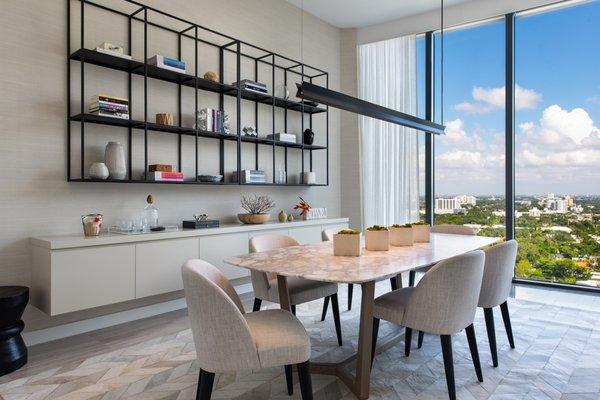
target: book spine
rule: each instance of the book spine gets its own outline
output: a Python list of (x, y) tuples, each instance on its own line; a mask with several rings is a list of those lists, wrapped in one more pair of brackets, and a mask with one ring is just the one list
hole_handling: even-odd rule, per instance
[(162, 64), (166, 66), (168, 66), (184, 70), (186, 69), (186, 65), (185, 62), (172, 58), (163, 56), (162, 60)]
[(174, 172), (158, 171), (154, 171), (156, 172), (151, 172), (151, 176), (156, 179), (183, 179), (184, 175), (180, 172)]

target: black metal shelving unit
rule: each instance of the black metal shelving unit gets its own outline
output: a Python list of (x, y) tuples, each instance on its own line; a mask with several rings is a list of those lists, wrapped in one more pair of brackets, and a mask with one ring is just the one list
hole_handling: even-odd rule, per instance
[[(291, 186), (329, 186), (329, 107), (307, 104), (303, 100), (295, 101), (275, 96), (276, 72), (283, 72), (283, 84), (286, 88), (290, 74), (296, 75), (302, 81), (322, 80), (328, 88), (329, 77), (327, 72), (248, 43), (132, 0), (120, 0), (124, 9), (113, 8), (90, 0), (67, 0), (67, 139), (68, 145), (67, 180), (71, 182), (114, 183), (130, 183), (222, 185)], [(175, 72), (150, 65), (145, 61), (131, 60), (85, 48), (85, 17), (87, 7), (94, 7), (128, 19), (127, 48), (132, 53), (133, 23), (143, 23), (143, 59), (148, 60), (148, 27), (157, 28), (177, 35), (178, 42), (177, 55), (182, 59), (182, 39), (194, 40), (194, 74)], [(128, 129), (127, 142), (127, 178), (123, 180), (97, 180), (86, 177), (85, 144), (87, 124), (119, 127)], [(85, 90), (85, 68), (86, 64), (126, 73), (128, 78), (129, 119), (120, 119), (95, 115), (86, 112)], [(178, 169), (182, 170), (182, 136), (195, 137), (195, 177), (181, 182), (159, 182), (147, 179), (148, 167), (148, 136), (154, 132), (178, 135)], [(182, 87), (194, 88), (194, 119), (199, 110), (199, 92), (211, 92), (219, 95), (219, 109), (224, 110), (225, 96), (234, 97), (236, 105), (236, 126), (232, 128), (233, 134), (200, 130), (182, 126)], [(288, 112), (299, 112), (301, 129), (299, 143), (280, 142), (263, 137), (245, 136), (241, 134), (241, 113), (242, 101), (254, 102), (255, 127), (258, 127), (259, 105), (270, 106), (272, 117), (272, 134), (276, 133), (276, 109), (283, 110), (284, 132), (288, 130)], [(156, 124), (148, 120), (148, 79), (174, 83), (178, 88), (177, 115), (179, 125), (173, 126)], [(272, 147), (272, 182), (245, 184), (240, 182), (242, 144), (254, 144), (254, 168), (259, 169), (259, 146)], [(288, 149), (300, 151), (301, 167), (298, 178), (299, 183), (305, 170), (305, 152), (309, 158), (309, 171), (313, 171), (313, 151), (324, 151), (326, 160), (326, 182), (313, 184), (288, 183)], [(198, 181), (198, 138), (219, 139), (219, 173), (224, 176), (223, 182), (212, 183)], [(264, 94), (246, 90), (223, 82), (225, 54), (234, 55), (236, 64), (236, 83), (246, 78), (259, 80), (259, 65), (271, 68), (271, 93)], [(205, 79), (198, 74), (198, 44), (209, 45), (219, 51), (219, 83)], [(312, 129), (314, 115), (325, 114), (325, 145), (304, 144), (305, 115), (308, 116), (308, 126)], [(144, 170), (143, 179), (133, 178), (133, 136), (143, 133)], [(132, 104), (134, 99), (132, 85), (133, 76), (143, 77), (143, 120), (134, 120)], [(72, 107), (71, 78), (72, 63), (79, 63), (80, 75), (80, 108), (73, 113)], [(78, 177), (72, 174), (72, 142), (75, 124), (79, 124), (80, 158), (80, 172)], [(75, 51), (71, 50), (73, 4), (78, 5), (80, 46)], [(225, 171), (225, 142), (236, 143), (236, 170)], [(277, 148), (283, 149), (286, 183), (275, 183), (276, 161)], [(254, 76), (242, 76), (241, 67), (242, 59), (249, 59), (254, 65)], [(150, 20), (149, 15), (159, 15), (161, 21), (167, 20), (186, 27), (178, 29)], [(198, 32), (204, 32), (218, 39), (208, 40), (200, 37)], [(231, 182), (224, 180), (228, 171), (238, 176)]]

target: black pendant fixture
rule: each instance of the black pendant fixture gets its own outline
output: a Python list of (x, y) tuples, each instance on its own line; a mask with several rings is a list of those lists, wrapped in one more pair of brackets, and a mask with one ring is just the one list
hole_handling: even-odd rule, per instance
[(444, 126), (436, 123), (366, 101), (317, 85), (304, 81), (300, 84), (296, 84), (298, 89), (296, 96), (301, 99), (308, 100), (336, 108), (381, 120), (437, 135), (444, 134)]

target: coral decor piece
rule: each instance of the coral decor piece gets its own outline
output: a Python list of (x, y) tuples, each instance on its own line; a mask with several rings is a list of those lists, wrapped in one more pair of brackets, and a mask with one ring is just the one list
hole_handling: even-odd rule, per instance
[(294, 206), (294, 210), (301, 210), (301, 211), (300, 215), (304, 218), (309, 211), (313, 207), (301, 197), (299, 195), (299, 199), (301, 200), (298, 204)]

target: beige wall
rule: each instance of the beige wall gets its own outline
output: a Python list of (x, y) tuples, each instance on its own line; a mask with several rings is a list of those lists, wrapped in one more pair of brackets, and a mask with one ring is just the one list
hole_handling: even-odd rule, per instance
[[(30, 284), (30, 236), (77, 232), (81, 230), (80, 214), (94, 212), (104, 213), (107, 224), (136, 215), (143, 209), (147, 193), (154, 194), (163, 223), (175, 224), (197, 212), (206, 212), (212, 217), (230, 221), (238, 211), (240, 192), (266, 192), (274, 198), (278, 209), (290, 210), (300, 194), (316, 206), (327, 207), (330, 216), (342, 216), (340, 201), (340, 114), (334, 108), (330, 112), (330, 186), (322, 188), (260, 188), (102, 184), (66, 183), (66, 3), (61, 0), (5, 0), (0, 18), (0, 94), (0, 147), (3, 170), (0, 176), (0, 284)], [(145, 3), (179, 16), (295, 59), (300, 59), (300, 10), (286, 2), (278, 0), (206, 0), (199, 2), (193, 0), (155, 1)], [(304, 19), (304, 62), (330, 72), (330, 87), (340, 90), (340, 31), (307, 13)], [(105, 40), (115, 43), (126, 43), (125, 19), (109, 19), (108, 14), (86, 7), (86, 47), (91, 48)], [(97, 91), (126, 96), (126, 79), (124, 74), (91, 66), (86, 68), (85, 102)], [(90, 127), (86, 131), (86, 171), (90, 162), (102, 160), (105, 143), (109, 140), (126, 141), (126, 131), (118, 128)], [(176, 86), (158, 81), (149, 81), (149, 115), (159, 112), (176, 112)], [(173, 135), (150, 133), (150, 161), (175, 163), (177, 138)], [(126, 304), (51, 320), (35, 310), (28, 310), (25, 320), (30, 330), (130, 307), (138, 304)], [(176, 38), (150, 29), (149, 34), (149, 53), (176, 54)], [(200, 144), (200, 171), (218, 172), (217, 142), (204, 140)], [(217, 70), (215, 51), (201, 47), (199, 71)], [(142, 81), (137, 77), (134, 81), (133, 117), (144, 119), (141, 105)], [(142, 133), (136, 132), (134, 174), (142, 174)], [(259, 133), (266, 134), (272, 130), (269, 107), (260, 107)], [(193, 108), (193, 92), (184, 90), (184, 123), (190, 124)], [(139, 26), (134, 28), (133, 58), (142, 59), (141, 38), (142, 31)], [(73, 108), (79, 105), (78, 63), (73, 63)], [(325, 180), (324, 152), (315, 156), (315, 170), (320, 181)], [(324, 117), (315, 117), (316, 143), (324, 143)], [(272, 174), (270, 150), (265, 148), (260, 151), (260, 165)], [(242, 111), (242, 124), (254, 122), (254, 106), (246, 103)], [(243, 168), (253, 167), (253, 146), (243, 147)], [(218, 98), (213, 94), (201, 93), (200, 104), (211, 107), (217, 104)], [(231, 146), (227, 150), (225, 168), (230, 171), (235, 168), (235, 152)], [(290, 175), (300, 170), (300, 162), (290, 149)], [(185, 60), (193, 71), (193, 53), (191, 45), (184, 43)], [(226, 82), (231, 83), (235, 77), (231, 59), (226, 59)], [(185, 141), (184, 164), (193, 159), (192, 141)], [(291, 117), (289, 131), (300, 130), (300, 119)], [(78, 150), (76, 141), (79, 125), (72, 123), (74, 152)], [(283, 131), (283, 114), (277, 112), (276, 131)], [(271, 86), (270, 74), (261, 68), (261, 79)], [(78, 20), (75, 12), (72, 32), (78, 32)], [(79, 47), (79, 37), (74, 35), (71, 48)], [(250, 63), (243, 63), (246, 76), (252, 71)], [(224, 106), (233, 112), (233, 99), (229, 99)], [(73, 171), (77, 174), (79, 163), (73, 157)], [(283, 152), (277, 152), (277, 163), (282, 162)], [(73, 10), (78, 10), (78, 2), (72, 1)], [(194, 171), (191, 165), (184, 172)]]

